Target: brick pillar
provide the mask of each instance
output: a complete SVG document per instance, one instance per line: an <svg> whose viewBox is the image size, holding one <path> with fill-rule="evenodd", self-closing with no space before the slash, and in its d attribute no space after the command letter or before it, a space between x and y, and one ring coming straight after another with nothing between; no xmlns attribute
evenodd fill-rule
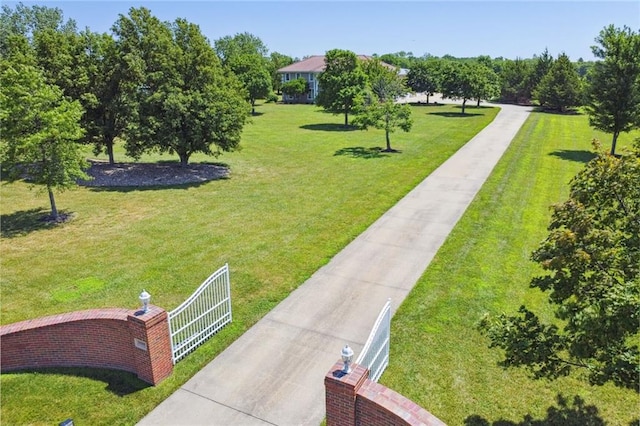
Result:
<svg viewBox="0 0 640 426"><path fill-rule="evenodd" d="M368 371L365 367L355 364L351 364L352 372L348 374L342 373L343 361L338 361L325 376L326 406L326 426L354 426L356 423L356 396L358 391L368 378Z"/></svg>
<svg viewBox="0 0 640 426"><path fill-rule="evenodd" d="M173 369L172 355L169 331L168 316L164 309L149 304L148 312L138 311L127 316L131 338L131 344L133 348L137 373L138 377L142 380L155 385L171 374Z"/></svg>

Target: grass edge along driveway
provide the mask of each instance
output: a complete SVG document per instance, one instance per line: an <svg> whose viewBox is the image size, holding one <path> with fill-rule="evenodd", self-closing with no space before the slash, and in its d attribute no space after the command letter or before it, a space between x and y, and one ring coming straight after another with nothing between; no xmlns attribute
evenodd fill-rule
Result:
<svg viewBox="0 0 640 426"><path fill-rule="evenodd" d="M392 321L390 365L381 378L382 383L410 398L448 424L476 426L498 423L502 425L549 424L577 425L594 424L627 425L638 423L640 398L637 393L612 386L591 386L574 375L557 381L532 380L520 369L503 370L496 365L501 355L500 351L488 348L489 343L475 328L483 313L515 312L522 303L543 313L542 319L552 319L553 315L544 295L539 290L527 288L530 278L541 271L529 258L531 252L546 236L551 204L564 201L568 194L568 182L592 155L590 141L597 136L606 148L610 136L595 132L588 126L586 116L532 113L491 175L413 290L398 310ZM625 145L640 134L625 135Z"/></svg>

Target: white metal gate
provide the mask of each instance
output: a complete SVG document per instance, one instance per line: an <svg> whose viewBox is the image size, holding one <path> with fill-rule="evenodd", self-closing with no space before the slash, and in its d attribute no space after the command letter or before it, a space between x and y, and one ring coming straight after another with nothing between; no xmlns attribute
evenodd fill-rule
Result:
<svg viewBox="0 0 640 426"><path fill-rule="evenodd" d="M369 369L369 379L373 381L377 382L389 363L390 326L391 314L391 300L389 299L382 309L377 319L366 343L362 351L356 360L356 364L362 365Z"/></svg>
<svg viewBox="0 0 640 426"><path fill-rule="evenodd" d="M232 321L230 284L228 264L225 264L202 283L194 293L179 306L168 314L172 351L172 358L174 364L218 331L225 325Z"/></svg>

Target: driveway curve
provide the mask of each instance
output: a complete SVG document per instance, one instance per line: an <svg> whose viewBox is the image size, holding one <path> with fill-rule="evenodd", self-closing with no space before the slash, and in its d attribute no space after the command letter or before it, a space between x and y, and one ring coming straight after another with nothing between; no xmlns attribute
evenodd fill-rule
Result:
<svg viewBox="0 0 640 426"><path fill-rule="evenodd" d="M347 342L358 355L364 345L380 309L390 297L393 313L411 290L491 172L530 113L530 108L500 104L501 110L493 121L312 276L281 303L174 393L138 423L142 425L279 425L283 426L318 425L325 416L324 375L340 357L340 350Z"/></svg>

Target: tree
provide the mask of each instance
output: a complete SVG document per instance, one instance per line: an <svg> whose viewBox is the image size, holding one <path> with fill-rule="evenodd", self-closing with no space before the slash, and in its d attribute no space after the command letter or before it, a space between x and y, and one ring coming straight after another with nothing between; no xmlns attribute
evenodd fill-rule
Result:
<svg viewBox="0 0 640 426"><path fill-rule="evenodd" d="M542 80L548 73L553 65L554 61L553 57L548 53L548 49L545 49L540 56L536 57L534 62L530 70L529 76L527 84L527 89L530 93L534 92L539 84Z"/></svg>
<svg viewBox="0 0 640 426"><path fill-rule="evenodd" d="M272 86L273 90L279 94L281 91L282 83L283 85L281 75L277 72L279 69L289 65L293 63L293 59L289 56L276 52L272 52L270 55L269 67L271 72L272 78Z"/></svg>
<svg viewBox="0 0 640 426"><path fill-rule="evenodd" d="M632 31L627 26L620 30L611 25L602 30L596 40L599 46L593 46L592 50L595 56L601 60L596 62L590 75L587 110L590 125L599 130L612 134L611 154L615 154L616 144L619 134L640 127L640 35Z"/></svg>
<svg viewBox="0 0 640 426"><path fill-rule="evenodd" d="M220 39L215 42L215 49L222 62L223 66L230 70L237 76L244 86L252 107L252 114L255 114L255 104L256 100L267 96L272 91L272 77L269 62L266 56L268 51L266 47L258 37L248 33L237 34L233 37L227 36Z"/></svg>
<svg viewBox="0 0 640 426"><path fill-rule="evenodd" d="M356 116L354 120L354 124L365 130L370 127L385 130L386 146L385 152L395 152L391 147L389 135L399 128L407 133L412 128L411 109L409 105L397 103L395 99L407 92L403 81L398 75L396 69L391 69L383 65L377 60L371 60L366 62L363 67L368 77L369 87L362 104L356 108Z"/></svg>
<svg viewBox="0 0 640 426"><path fill-rule="evenodd" d="M497 318L485 317L480 326L490 338L492 347L499 347L505 351L505 357L501 364L506 367L525 366L538 378L555 378L566 375L572 370L578 368L587 372L589 381L593 384L612 382L617 386L640 390L640 353L638 349L640 310L640 184L640 140L637 140L632 152L620 158L601 152L572 180L570 198L564 203L554 206L548 237L533 253L532 257L548 274L533 278L530 286L549 293L549 301L555 308L556 322L544 324L534 313L522 305L519 316L501 315Z"/></svg>
<svg viewBox="0 0 640 426"><path fill-rule="evenodd" d="M520 103L528 103L531 97L531 93L528 87L528 80L530 73L530 64L519 58L515 60L505 60L502 66L502 71L500 75L501 79L501 88L500 97L503 102Z"/></svg>
<svg viewBox="0 0 640 426"><path fill-rule="evenodd" d="M429 59L427 60L415 62L411 69L409 71L407 77L407 84L413 91L426 93L427 98L427 105L429 102L429 96L434 94L438 90L439 84L439 62L434 59Z"/></svg>
<svg viewBox="0 0 640 426"><path fill-rule="evenodd" d="M123 60L123 71L135 84L127 98L135 99L137 112L127 129L125 146L128 155L138 158L142 153L152 151L174 153L178 154L181 166L187 166L190 156L197 152L217 156L223 151L232 151L238 147L242 129L248 117L249 106L246 100L246 93L238 79L224 71L215 53L197 26L179 18L173 24L163 23L151 15L147 8L131 9L129 17L121 16L114 27Z"/></svg>
<svg viewBox="0 0 640 426"><path fill-rule="evenodd" d="M282 84L282 91L285 95L300 96L308 92L308 82L303 78L301 77L294 80L291 80L287 82Z"/></svg>
<svg viewBox="0 0 640 426"><path fill-rule="evenodd" d="M477 107L480 107L480 103L482 99L488 100L498 96L500 89L498 79L498 77L492 69L483 64L477 63L469 64L472 68L471 78L472 76L472 88L473 96L477 101Z"/></svg>
<svg viewBox="0 0 640 426"><path fill-rule="evenodd" d="M344 125L348 127L348 115L363 96L367 81L367 78L361 67L358 57L352 52L345 50L335 49L327 52L325 57L326 69L318 76L319 92L316 98L316 103L327 111L336 114L344 114Z"/></svg>
<svg viewBox="0 0 640 426"><path fill-rule="evenodd" d="M576 70L566 54L562 53L558 57L547 74L542 79L534 92L534 97L537 98L541 105L554 109L560 112L564 112L570 107L579 105L581 97L581 81Z"/></svg>
<svg viewBox="0 0 640 426"><path fill-rule="evenodd" d="M462 115L465 111L466 101L473 98L476 93L476 89L479 77L475 69L472 65L461 62L447 61L443 62L441 78L441 90L443 97L453 99L462 99Z"/></svg>
<svg viewBox="0 0 640 426"><path fill-rule="evenodd" d="M88 165L80 152L80 148L76 141L81 138L83 132L78 122L83 112L79 102L65 100L59 88L47 84L41 70L29 64L11 63L3 59L0 63L0 103L3 107L0 111L0 132L2 136L0 151L3 167L8 171L7 180L13 181L23 178L36 185L43 185L48 193L51 207L51 219L58 220L59 216L54 194L55 190L61 191L75 186L78 179L89 179L84 172Z"/></svg>
<svg viewBox="0 0 640 426"><path fill-rule="evenodd" d="M134 111L137 107L133 99L127 97L127 93L136 92L136 79L129 79L123 64L127 59L120 57L120 51L114 39L110 35L93 33L87 30L80 35L83 39L87 84L85 91L81 99L86 112L83 117L82 124L86 132L84 141L94 145L94 151L96 155L102 152L106 152L110 164L114 164L114 146L116 138L124 136L128 124L135 115Z"/></svg>

